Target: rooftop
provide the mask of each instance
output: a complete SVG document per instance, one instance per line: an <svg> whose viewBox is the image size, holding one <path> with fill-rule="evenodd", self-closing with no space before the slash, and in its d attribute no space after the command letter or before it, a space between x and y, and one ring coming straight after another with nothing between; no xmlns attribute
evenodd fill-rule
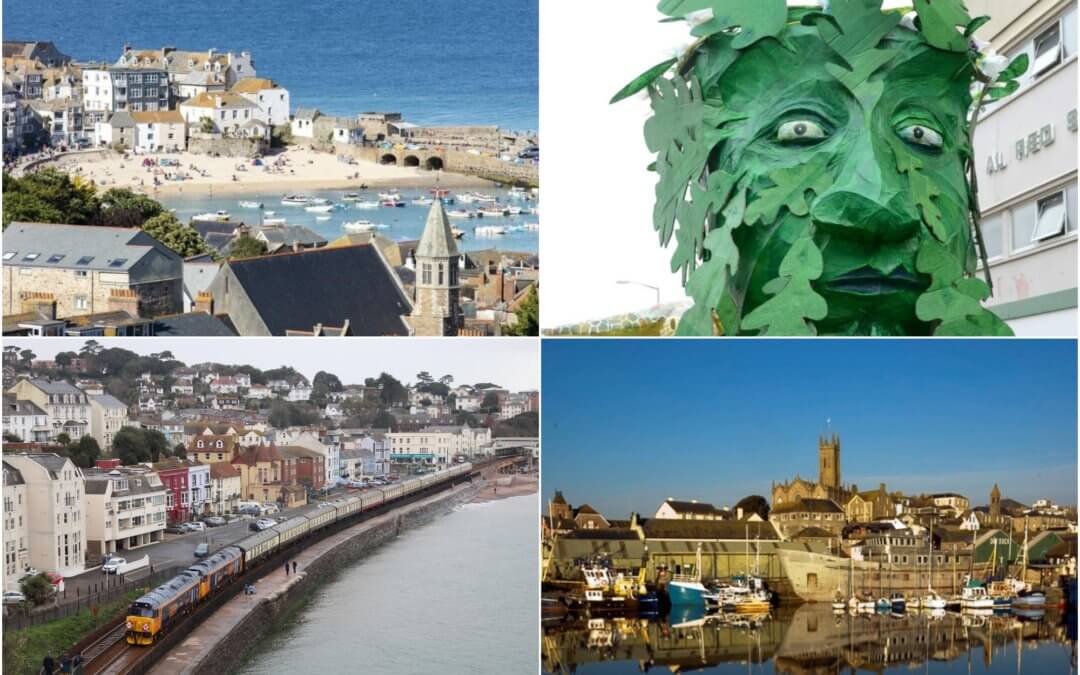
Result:
<svg viewBox="0 0 1080 675"><path fill-rule="evenodd" d="M146 257L155 253L179 260L179 256L149 235L137 228L14 222L3 233L3 264L24 267L55 268L120 272L129 271Z"/></svg>

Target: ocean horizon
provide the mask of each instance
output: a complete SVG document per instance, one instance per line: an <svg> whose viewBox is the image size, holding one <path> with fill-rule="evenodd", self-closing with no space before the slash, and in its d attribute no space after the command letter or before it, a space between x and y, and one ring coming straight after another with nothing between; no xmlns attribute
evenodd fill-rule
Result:
<svg viewBox="0 0 1080 675"><path fill-rule="evenodd" d="M108 4L65 1L41 4L3 0L3 40L46 40L78 61L117 61L126 44L138 49L158 49L165 45L187 50L251 51L258 77L269 77L290 91L292 107L314 107L330 115L352 115L365 111L400 112L408 122L424 125L492 125L519 131L538 129L538 21L536 0L475 0L467 4L445 0L400 0L389 4L366 0L344 3L316 0L299 5L281 0L268 0L243 11L204 0L148 5L130 0L114 0Z"/></svg>

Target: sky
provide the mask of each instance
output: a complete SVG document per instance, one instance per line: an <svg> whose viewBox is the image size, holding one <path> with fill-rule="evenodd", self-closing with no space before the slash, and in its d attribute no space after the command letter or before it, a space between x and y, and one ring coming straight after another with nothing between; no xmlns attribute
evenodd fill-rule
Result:
<svg viewBox="0 0 1080 675"><path fill-rule="evenodd" d="M263 370L289 365L311 379L320 369L336 374L344 384L362 383L365 377L375 377L385 371L404 382L413 382L417 373L427 369L435 378L451 373L456 383L493 382L511 390L539 389L538 347L533 339L456 338L452 339L336 338L301 339L297 338L225 338L221 339L193 338L97 338L105 347L119 347L144 355L169 350L179 360L187 364L211 361L231 365L251 365ZM70 338L35 338L27 340L5 340L4 344L32 349L39 359L50 359L61 351L78 351L86 340Z"/></svg>
<svg viewBox="0 0 1080 675"><path fill-rule="evenodd" d="M975 505L985 504L995 481L1004 495L1028 504L1042 496L1070 506L1077 501L1077 345L1076 340L554 340L543 343L542 494L546 501L559 489L573 506L588 503L610 517L627 517L631 510L651 516L666 497L697 499L728 507L750 493L771 498L771 484L800 476L817 481L817 437L830 429L841 436L841 480L868 490L882 483L910 494L954 491L968 496Z"/></svg>

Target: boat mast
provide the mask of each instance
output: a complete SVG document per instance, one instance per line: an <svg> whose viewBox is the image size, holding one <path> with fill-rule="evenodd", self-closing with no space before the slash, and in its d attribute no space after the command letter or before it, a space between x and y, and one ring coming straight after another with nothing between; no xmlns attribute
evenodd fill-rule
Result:
<svg viewBox="0 0 1080 675"><path fill-rule="evenodd" d="M931 518L930 528L928 532L928 556L929 560L928 579L928 591L932 593L933 579L933 549L932 545L933 541L933 518Z"/></svg>

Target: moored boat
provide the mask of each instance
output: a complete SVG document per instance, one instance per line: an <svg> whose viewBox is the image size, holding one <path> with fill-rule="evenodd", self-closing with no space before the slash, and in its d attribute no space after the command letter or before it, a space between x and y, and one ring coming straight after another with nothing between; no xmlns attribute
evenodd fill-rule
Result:
<svg viewBox="0 0 1080 675"><path fill-rule="evenodd" d="M281 225L286 224L286 219L283 217L274 217L272 218L267 218L263 219L263 224L268 225Z"/></svg>
<svg viewBox="0 0 1080 675"><path fill-rule="evenodd" d="M376 209L380 206L378 201L369 201L361 200L353 203L354 208L365 209Z"/></svg>
<svg viewBox="0 0 1080 675"><path fill-rule="evenodd" d="M375 224L366 220L360 220L343 223L343 227L344 231L358 233L369 232L375 229Z"/></svg>
<svg viewBox="0 0 1080 675"><path fill-rule="evenodd" d="M407 204L403 200L397 199L383 199L380 203L381 206L386 207L403 207Z"/></svg>
<svg viewBox="0 0 1080 675"><path fill-rule="evenodd" d="M479 237L484 236L497 236L505 234L506 231L504 227L498 226L477 226L474 230L474 234Z"/></svg>
<svg viewBox="0 0 1080 675"><path fill-rule="evenodd" d="M242 200L238 202L240 207L244 208L253 209L259 209L263 208L263 203L259 202Z"/></svg>
<svg viewBox="0 0 1080 675"><path fill-rule="evenodd" d="M395 191L387 191L378 193L379 200L391 200L396 201L401 200L401 194Z"/></svg>
<svg viewBox="0 0 1080 675"><path fill-rule="evenodd" d="M294 206L305 206L313 202L310 197L302 195L288 195L281 200L281 205Z"/></svg>
<svg viewBox="0 0 1080 675"><path fill-rule="evenodd" d="M459 228L455 227L451 227L451 233L455 239L462 239L466 233L465 231Z"/></svg>
<svg viewBox="0 0 1080 675"><path fill-rule="evenodd" d="M475 213L473 212L461 209L458 209L447 212L447 216L450 218L459 219L466 219L475 217Z"/></svg>
<svg viewBox="0 0 1080 675"><path fill-rule="evenodd" d="M341 197L342 201L349 202L356 202L361 200L362 196L358 193L347 193Z"/></svg>
<svg viewBox="0 0 1080 675"><path fill-rule="evenodd" d="M320 213L328 213L334 210L334 205L330 204L324 204L320 205L314 205L306 206L305 210L309 212Z"/></svg>
<svg viewBox="0 0 1080 675"><path fill-rule="evenodd" d="M230 220L230 216L229 212L222 210L218 210L217 212L198 214L192 217L193 220L206 221L226 222Z"/></svg>
<svg viewBox="0 0 1080 675"><path fill-rule="evenodd" d="M960 605L964 609L975 609L977 610L994 608L994 600L989 595L984 585L980 582L973 579L969 579L962 590Z"/></svg>

